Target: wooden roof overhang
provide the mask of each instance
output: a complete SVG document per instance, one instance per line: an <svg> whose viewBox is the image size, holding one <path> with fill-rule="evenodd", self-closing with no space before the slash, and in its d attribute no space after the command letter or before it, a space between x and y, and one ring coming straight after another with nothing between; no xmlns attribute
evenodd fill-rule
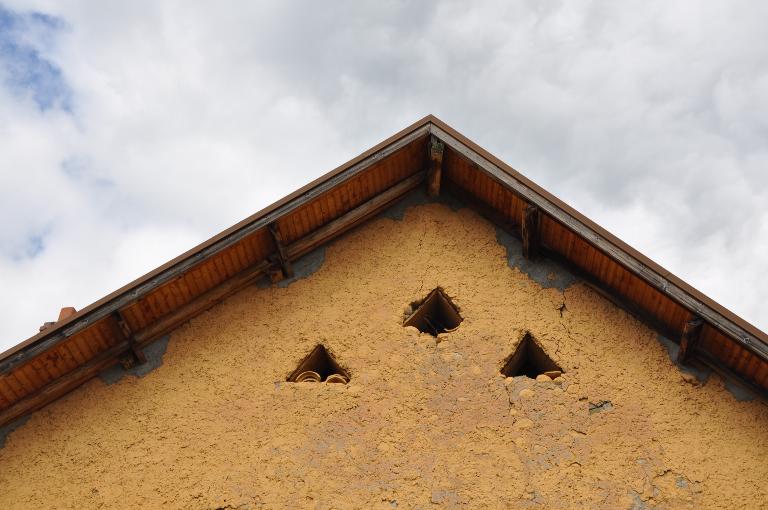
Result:
<svg viewBox="0 0 768 510"><path fill-rule="evenodd" d="M429 193L447 192L457 195L494 222L522 238L525 254L533 258L538 251L564 262L604 294L680 344L679 362L699 361L737 378L765 395L768 388L768 336L656 264L436 118L430 115L320 178L140 278L1 354L0 359L0 426L37 409L87 381L107 367L134 353L140 360L141 348L268 273L290 273L292 262L377 213L419 186L425 186Z"/></svg>

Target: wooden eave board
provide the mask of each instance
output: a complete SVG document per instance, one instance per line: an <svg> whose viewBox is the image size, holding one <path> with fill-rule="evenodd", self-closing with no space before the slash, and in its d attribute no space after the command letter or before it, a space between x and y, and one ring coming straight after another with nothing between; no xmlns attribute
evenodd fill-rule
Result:
<svg viewBox="0 0 768 510"><path fill-rule="evenodd" d="M432 135L446 145L443 161L445 188L459 191L511 231L520 228L525 207L533 204L541 210L540 239L546 250L571 264L675 340L688 320L700 316L706 321L699 346L703 358L765 392L768 387L768 336L645 257L433 116L427 116L347 163L100 300L67 319L0 354L0 425L38 408L85 381L119 358L129 345L115 318L118 313L140 344L146 344L214 304L265 273L277 248L267 226L275 225L290 253L300 256L367 219L420 184L427 168L427 142Z"/></svg>

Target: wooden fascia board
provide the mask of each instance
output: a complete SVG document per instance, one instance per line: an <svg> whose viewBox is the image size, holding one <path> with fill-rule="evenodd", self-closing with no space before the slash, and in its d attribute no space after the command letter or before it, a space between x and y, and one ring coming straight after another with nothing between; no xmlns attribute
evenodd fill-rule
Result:
<svg viewBox="0 0 768 510"><path fill-rule="evenodd" d="M434 118L430 125L430 133L445 143L448 147L467 158L495 180L541 210L658 290L717 328L738 343L768 361L768 336L764 333L693 288L588 219L519 173L438 120Z"/></svg>
<svg viewBox="0 0 768 510"><path fill-rule="evenodd" d="M327 191L352 178L371 166L423 136L428 134L430 117L426 117L350 161L246 219L124 287L78 312L70 318L0 354L0 374L6 374L16 366L54 347L60 342L113 313L139 300L150 292L207 259L234 244L250 234L268 225Z"/></svg>

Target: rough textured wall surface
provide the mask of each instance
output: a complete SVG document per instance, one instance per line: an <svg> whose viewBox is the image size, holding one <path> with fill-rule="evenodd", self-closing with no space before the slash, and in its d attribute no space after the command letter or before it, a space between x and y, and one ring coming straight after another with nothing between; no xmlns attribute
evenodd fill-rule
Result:
<svg viewBox="0 0 768 510"><path fill-rule="evenodd" d="M248 288L177 330L170 338L162 365L142 378L127 376L110 386L97 379L37 413L10 435L0 454L0 508L427 508L432 506L486 508L716 509L764 508L768 499L768 407L760 401L738 402L714 375L704 385L692 384L674 365L652 331L578 282L563 290L543 287L507 263L506 248L498 243L494 227L469 210L433 204L409 208L401 222L383 217L367 224L327 248L324 262L314 274L282 288ZM465 319L457 331L437 339L402 326L404 307L439 285L454 299ZM527 329L566 371L562 384L499 376L499 368ZM285 378L317 343L323 343L353 376L349 386L285 382ZM611 402L590 414L590 403Z"/></svg>

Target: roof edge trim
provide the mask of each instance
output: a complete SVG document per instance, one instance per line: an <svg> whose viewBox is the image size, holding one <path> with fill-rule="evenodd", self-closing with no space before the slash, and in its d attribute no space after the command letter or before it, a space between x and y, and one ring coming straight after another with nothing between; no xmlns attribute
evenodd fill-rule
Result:
<svg viewBox="0 0 768 510"><path fill-rule="evenodd" d="M432 116L427 116L340 167L324 175L281 200L260 211L127 285L83 309L68 319L22 342L0 354L0 375L6 374L20 363L50 349L60 342L110 314L140 299L148 293L187 270L300 206L304 203L358 174L377 162L421 137L429 134Z"/></svg>
<svg viewBox="0 0 768 510"><path fill-rule="evenodd" d="M430 125L430 132L452 149L466 157L486 173L503 185L510 188L526 200L539 207L543 211L648 283L722 331L741 345L768 361L768 335L751 325L755 331L750 332L730 318L706 303L701 297L707 298L694 288L686 289L676 284L680 279L646 258L641 259L634 254L635 250L624 243L617 243L618 239L575 210L566 210L557 199L531 185L511 167L506 168L498 165L464 141L462 136L436 119ZM737 318L742 322L747 323L743 319Z"/></svg>

